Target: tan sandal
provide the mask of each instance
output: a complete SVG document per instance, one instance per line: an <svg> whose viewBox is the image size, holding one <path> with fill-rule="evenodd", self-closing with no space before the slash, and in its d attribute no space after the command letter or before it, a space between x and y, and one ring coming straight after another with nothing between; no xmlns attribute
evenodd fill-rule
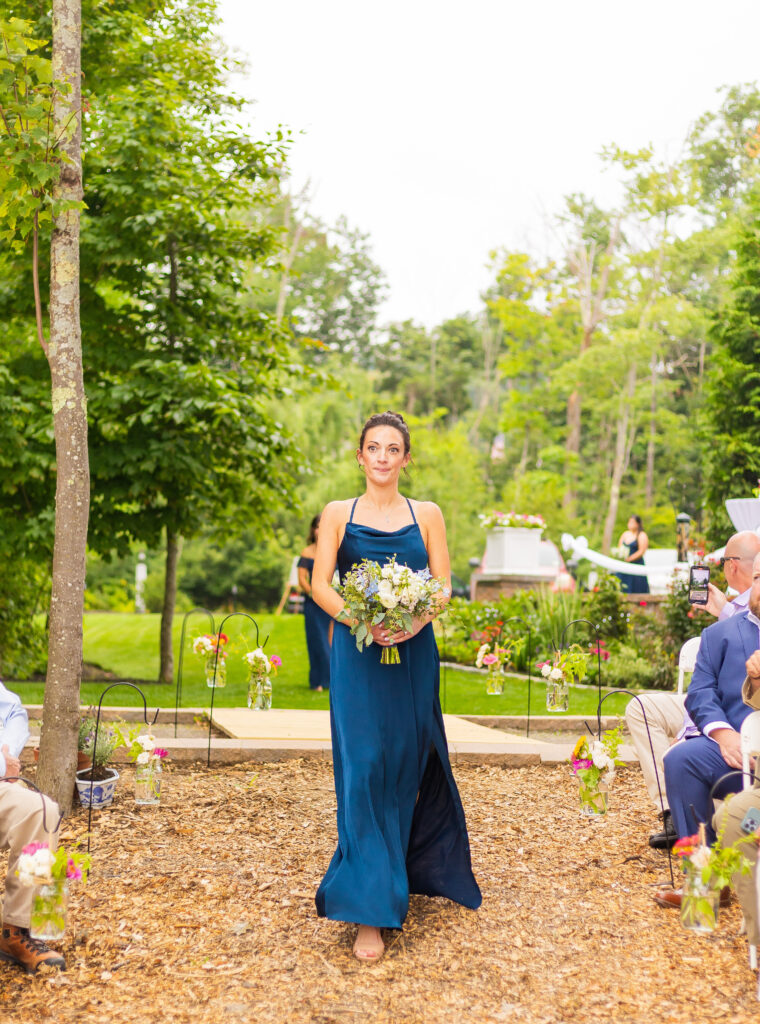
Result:
<svg viewBox="0 0 760 1024"><path fill-rule="evenodd" d="M358 933L353 948L354 956L361 961L366 962L376 962L380 960L384 954L385 948L384 944L380 935L373 941L368 941L363 938L361 942ZM360 932L362 927L360 925Z"/></svg>

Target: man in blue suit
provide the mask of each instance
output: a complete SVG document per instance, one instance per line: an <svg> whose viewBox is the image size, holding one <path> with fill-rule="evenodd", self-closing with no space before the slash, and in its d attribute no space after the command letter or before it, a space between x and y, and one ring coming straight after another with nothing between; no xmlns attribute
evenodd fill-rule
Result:
<svg viewBox="0 0 760 1024"><path fill-rule="evenodd" d="M760 647L760 554L754 560L748 611L712 625L703 631L695 668L686 698L686 708L701 734L673 746L664 757L665 782L674 825L680 838L697 832L697 821L706 822L708 842L714 841L715 835L710 824L713 812L709 791L720 777L733 769L741 769L740 727L752 709L742 700L742 687L747 675L746 662ZM741 778L737 776L728 780L718 795L740 790L742 786Z"/></svg>

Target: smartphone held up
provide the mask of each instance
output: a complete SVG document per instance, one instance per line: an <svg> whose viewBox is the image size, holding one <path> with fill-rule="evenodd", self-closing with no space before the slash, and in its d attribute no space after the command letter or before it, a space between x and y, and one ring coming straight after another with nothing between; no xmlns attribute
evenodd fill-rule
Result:
<svg viewBox="0 0 760 1024"><path fill-rule="evenodd" d="M709 585L710 571L709 566L699 565L694 565L690 567L689 576L689 602L698 605L706 605L709 597Z"/></svg>

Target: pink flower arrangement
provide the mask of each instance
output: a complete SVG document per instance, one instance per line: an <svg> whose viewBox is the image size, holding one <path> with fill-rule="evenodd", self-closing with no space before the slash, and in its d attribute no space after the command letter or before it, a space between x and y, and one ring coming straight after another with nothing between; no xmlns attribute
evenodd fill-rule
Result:
<svg viewBox="0 0 760 1024"><path fill-rule="evenodd" d="M270 656L270 664L277 670L282 664L282 660L280 656L275 654L275 655Z"/></svg>

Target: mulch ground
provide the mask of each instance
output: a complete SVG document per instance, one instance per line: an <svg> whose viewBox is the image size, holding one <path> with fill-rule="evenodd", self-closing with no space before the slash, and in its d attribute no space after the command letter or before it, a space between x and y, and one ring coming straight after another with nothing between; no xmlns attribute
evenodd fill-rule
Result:
<svg viewBox="0 0 760 1024"><path fill-rule="evenodd" d="M485 899L475 913L438 899L413 897L404 932L386 932L388 951L379 965L361 965L352 956L353 927L317 919L312 897L335 846L334 799L330 767L308 761L239 768L169 770L164 777L164 801L159 809L137 809L131 798L131 776L124 771L113 808L95 815L93 835L94 870L88 885L74 888L64 949L68 971L32 978L0 963L0 1018L5 1022L165 1024L386 1022L393 1024L484 1022L571 1022L755 1021L759 1011L737 904L722 912L718 932L708 939L682 930L677 913L658 908L651 900L652 885L667 878L667 859L649 850L646 840L655 823L637 770L620 772L613 789L610 814L596 822L579 817L576 787L567 768L456 767L455 771L468 818L474 866ZM85 833L87 815L80 810L62 825L69 841Z"/></svg>

